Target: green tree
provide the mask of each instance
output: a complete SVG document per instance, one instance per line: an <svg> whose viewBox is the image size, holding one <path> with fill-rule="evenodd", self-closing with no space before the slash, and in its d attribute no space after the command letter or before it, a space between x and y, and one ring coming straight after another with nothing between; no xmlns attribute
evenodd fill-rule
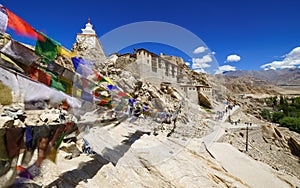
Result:
<svg viewBox="0 0 300 188"><path fill-rule="evenodd" d="M271 102L272 100L273 107L276 107L277 105L277 96L273 96L275 97L270 97Z"/></svg>
<svg viewBox="0 0 300 188"><path fill-rule="evenodd" d="M279 120L285 117L285 114L283 112L279 111L280 112L274 112L272 116L272 122L277 123L279 123Z"/></svg>
<svg viewBox="0 0 300 188"><path fill-rule="evenodd" d="M279 120L280 125L287 127L291 130L296 132L300 133L300 118L286 117L283 118Z"/></svg>
<svg viewBox="0 0 300 188"><path fill-rule="evenodd" d="M282 95L281 94L279 104L281 107L284 103L284 99Z"/></svg>
<svg viewBox="0 0 300 188"><path fill-rule="evenodd" d="M261 117L267 120L271 120L271 114L269 110L267 109L263 109L260 113Z"/></svg>

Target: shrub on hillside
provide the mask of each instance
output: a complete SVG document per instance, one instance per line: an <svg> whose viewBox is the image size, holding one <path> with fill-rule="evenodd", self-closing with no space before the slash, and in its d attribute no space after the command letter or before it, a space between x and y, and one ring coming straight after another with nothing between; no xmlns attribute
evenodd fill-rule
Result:
<svg viewBox="0 0 300 188"><path fill-rule="evenodd" d="M267 120L271 120L271 114L269 110L267 109L263 109L260 113L261 117Z"/></svg>
<svg viewBox="0 0 300 188"><path fill-rule="evenodd" d="M280 125L285 126L283 127L288 127L290 130L300 133L300 118L286 117L283 118L279 120Z"/></svg>
<svg viewBox="0 0 300 188"><path fill-rule="evenodd" d="M282 112L274 112L272 116L272 122L277 123L279 123L279 120L285 117L285 114Z"/></svg>

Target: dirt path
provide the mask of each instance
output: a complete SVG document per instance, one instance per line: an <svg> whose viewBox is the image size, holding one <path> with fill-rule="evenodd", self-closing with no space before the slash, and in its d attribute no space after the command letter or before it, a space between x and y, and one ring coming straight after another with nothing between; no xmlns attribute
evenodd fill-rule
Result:
<svg viewBox="0 0 300 188"><path fill-rule="evenodd" d="M213 143L208 149L209 151L226 170L231 174L239 178L246 183L252 187L260 188L268 187L277 188L291 187L291 185L285 182L278 178L277 173L271 167L263 163L257 161L253 159L247 155L239 151L231 145L227 143Z"/></svg>
<svg viewBox="0 0 300 188"><path fill-rule="evenodd" d="M216 143L225 133L225 128L229 129L238 128L243 128L248 126L245 124L241 124L233 125L225 122L228 117L229 113L225 113L223 117L219 123L217 121L214 127L214 131L210 134L203 138L203 142L208 152L221 164L224 169L232 175L240 179L247 184L252 187L275 187L282 188L286 187L299 186L300 182L298 179L289 177L290 181L283 178L283 174L280 175L278 171L276 171L266 164L255 160L247 155L239 151L234 147L227 143ZM232 114L239 108L234 108L230 113ZM257 127L257 125L252 125L253 127Z"/></svg>

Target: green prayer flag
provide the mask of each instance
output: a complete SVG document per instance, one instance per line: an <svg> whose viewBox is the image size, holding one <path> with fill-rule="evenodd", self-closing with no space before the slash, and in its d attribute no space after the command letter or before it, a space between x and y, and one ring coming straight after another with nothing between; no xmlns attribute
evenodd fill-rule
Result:
<svg viewBox="0 0 300 188"><path fill-rule="evenodd" d="M36 54L41 56L44 57L43 60L44 62L49 63L49 62L54 60L57 54L57 47L59 44L54 40L46 36L45 37L46 40L44 41L37 40L36 43L35 50Z"/></svg>
<svg viewBox="0 0 300 188"><path fill-rule="evenodd" d="M56 141L54 148L57 150L61 144L63 140L66 135L66 134L67 133L63 132L59 139Z"/></svg>

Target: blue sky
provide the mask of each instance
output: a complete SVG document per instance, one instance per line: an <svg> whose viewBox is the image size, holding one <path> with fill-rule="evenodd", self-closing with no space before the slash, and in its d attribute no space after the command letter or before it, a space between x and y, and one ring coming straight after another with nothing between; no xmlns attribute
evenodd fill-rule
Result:
<svg viewBox="0 0 300 188"><path fill-rule="evenodd" d="M42 31L52 38L56 40L69 49L75 41L76 34L81 32L89 17L100 39L105 34L119 27L136 22L151 21L156 21L170 23L184 28L199 37L206 45L209 50L207 54L194 58L196 63L211 63L201 58L207 55L214 56L216 61L223 70L247 70L276 69L294 67L300 66L300 42L300 0L220 0L192 1L188 0L182 1L167 0L141 1L106 1L92 0L88 1L70 0L59 1L55 0L49 1L42 1L2 0L1 3L36 29ZM182 53L166 46L152 45L146 42L145 47L151 51L157 53L161 52L182 55ZM30 43L28 39L12 36L16 39ZM184 57L185 61L193 62L193 57ZM131 50L125 48L120 52L125 52ZM123 36L127 38L133 38L136 36ZM143 45L139 44L136 46L140 47Z"/></svg>

